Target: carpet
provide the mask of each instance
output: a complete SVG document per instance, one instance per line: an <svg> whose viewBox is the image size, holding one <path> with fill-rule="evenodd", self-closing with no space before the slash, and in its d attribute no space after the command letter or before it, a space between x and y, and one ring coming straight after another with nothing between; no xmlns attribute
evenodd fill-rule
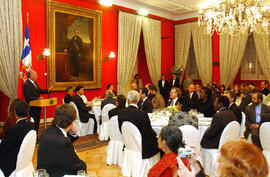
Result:
<svg viewBox="0 0 270 177"><path fill-rule="evenodd" d="M108 142L110 141L99 141L98 139L98 135L96 134L91 134L93 135L88 135L80 137L78 137L80 138L73 143L73 144L77 152L80 152L91 149L104 146L108 145Z"/></svg>

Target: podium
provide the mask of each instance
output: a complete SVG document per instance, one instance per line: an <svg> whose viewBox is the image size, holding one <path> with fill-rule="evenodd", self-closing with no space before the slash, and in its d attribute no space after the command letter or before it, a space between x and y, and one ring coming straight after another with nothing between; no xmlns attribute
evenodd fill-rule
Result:
<svg viewBox="0 0 270 177"><path fill-rule="evenodd" d="M57 98L51 98L47 99L41 99L30 101L29 104L31 106L39 107L43 107L44 111L44 126L46 129L46 107L56 105L57 103Z"/></svg>

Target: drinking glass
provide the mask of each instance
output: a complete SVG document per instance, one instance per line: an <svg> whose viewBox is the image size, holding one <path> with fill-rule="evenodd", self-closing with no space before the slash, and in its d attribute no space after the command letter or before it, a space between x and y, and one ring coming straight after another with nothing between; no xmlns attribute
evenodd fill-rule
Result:
<svg viewBox="0 0 270 177"><path fill-rule="evenodd" d="M37 171L37 177L45 177L47 173L46 174L46 169L40 169L38 170Z"/></svg>
<svg viewBox="0 0 270 177"><path fill-rule="evenodd" d="M85 170L79 170L77 173L77 175L82 176L86 176L86 174Z"/></svg>

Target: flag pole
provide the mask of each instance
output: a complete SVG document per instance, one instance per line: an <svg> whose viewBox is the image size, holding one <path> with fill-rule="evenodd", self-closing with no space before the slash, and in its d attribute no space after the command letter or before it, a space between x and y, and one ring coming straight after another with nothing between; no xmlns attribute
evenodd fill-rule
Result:
<svg viewBox="0 0 270 177"><path fill-rule="evenodd" d="M27 24L28 26L29 18L29 13L27 11Z"/></svg>

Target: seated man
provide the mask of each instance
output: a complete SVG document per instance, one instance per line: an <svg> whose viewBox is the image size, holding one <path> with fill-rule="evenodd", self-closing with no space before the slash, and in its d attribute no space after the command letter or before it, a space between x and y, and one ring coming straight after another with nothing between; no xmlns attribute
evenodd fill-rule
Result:
<svg viewBox="0 0 270 177"><path fill-rule="evenodd" d="M86 170L87 168L85 162L80 159L77 155L73 146L72 142L73 138L68 138L68 133L76 134L77 128L75 124L76 114L74 108L70 105L65 104L56 107L53 121L51 126L45 129L42 134L40 140L40 144L38 148L37 155L37 169L46 169L47 173L51 176L56 177L61 177L65 175L76 175L78 170Z"/></svg>
<svg viewBox="0 0 270 177"><path fill-rule="evenodd" d="M121 112L118 119L120 132L121 128L124 121L128 121L135 125L139 130L142 137L142 158L145 159L153 157L155 155L159 152L157 141L157 136L154 130L152 129L149 118L146 112L140 110L137 106L140 96L138 92L133 90L128 92L128 99L129 107Z"/></svg>
<svg viewBox="0 0 270 177"><path fill-rule="evenodd" d="M172 89L171 87L170 96L170 100L169 98L167 106L177 106L177 101L180 96L180 89L175 87L173 87Z"/></svg>
<svg viewBox="0 0 270 177"><path fill-rule="evenodd" d="M21 145L23 140L26 135L30 130L34 130L34 123L32 123L29 119L29 109L30 109L28 104L21 100L20 102L15 105L14 109L15 113L15 117L17 120L16 124L7 129L7 130L1 143L0 144L0 168L4 174L4 175L8 177L14 171L16 167L17 157Z"/></svg>
<svg viewBox="0 0 270 177"><path fill-rule="evenodd" d="M80 120L82 123L86 123L90 120L88 119L93 119L94 121L94 134L97 130L97 123L95 117L95 115L89 113L89 112L92 108L93 105L92 104L86 105L86 103L84 102L82 97L84 97L84 88L81 86L77 86L75 90L76 92L76 93L73 97L73 101L76 105L79 113Z"/></svg>
<svg viewBox="0 0 270 177"><path fill-rule="evenodd" d="M115 99L113 98L114 96L113 92L110 90L106 90L105 95L104 93L105 96L103 101L102 99L101 106L101 111L105 105L110 104L114 104L115 106Z"/></svg>
<svg viewBox="0 0 270 177"><path fill-rule="evenodd" d="M118 95L116 101L116 108L113 109L108 112L109 118L109 119L116 115L119 116L119 112L127 108L125 107L126 105L126 97L123 95Z"/></svg>
<svg viewBox="0 0 270 177"><path fill-rule="evenodd" d="M150 88L150 92L154 97L152 99L153 109L164 109L165 107L165 102L162 95L158 92L157 87L154 85L153 84Z"/></svg>
<svg viewBox="0 0 270 177"><path fill-rule="evenodd" d="M239 123L240 125L242 121L242 114L239 108L235 103L236 98L236 94L232 91L230 91L226 93L226 95L228 98L230 103L229 108L230 109L233 111L237 118L237 120Z"/></svg>
<svg viewBox="0 0 270 177"><path fill-rule="evenodd" d="M270 108L262 103L263 99L263 97L262 93L258 92L254 92L252 95L252 105L248 106L247 107L245 113L246 117L246 121L245 126L246 124L246 130L244 134L245 138L247 139L250 133L251 135L251 136L253 144L254 144L260 148L262 148L261 145L259 137L259 128L261 124L262 121L263 123L262 117L270 113Z"/></svg>
<svg viewBox="0 0 270 177"><path fill-rule="evenodd" d="M152 113L153 107L151 100L147 97L148 95L148 90L146 88L142 88L139 90L140 96L140 101L138 103L138 108L148 113Z"/></svg>
<svg viewBox="0 0 270 177"><path fill-rule="evenodd" d="M229 123L233 121L237 121L237 119L234 113L229 109L228 110L229 102L229 101L227 97L225 96L221 96L221 95L217 97L214 103L215 109L220 112L218 112L215 114L214 115L210 126L205 132L201 141L201 146L204 148L212 149L216 149L218 148L221 135L224 129Z"/></svg>
<svg viewBox="0 0 270 177"><path fill-rule="evenodd" d="M66 95L64 99L64 103L67 104L68 104L72 101L73 89L70 85L69 87L67 87L66 91Z"/></svg>

